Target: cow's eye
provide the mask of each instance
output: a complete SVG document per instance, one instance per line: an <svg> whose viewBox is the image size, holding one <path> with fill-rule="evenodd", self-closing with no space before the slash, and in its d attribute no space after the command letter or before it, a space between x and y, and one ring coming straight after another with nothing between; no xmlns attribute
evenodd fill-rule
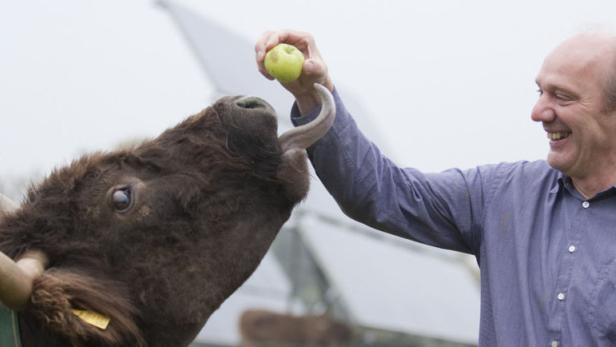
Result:
<svg viewBox="0 0 616 347"><path fill-rule="evenodd" d="M124 187L114 191L112 195L112 205L115 210L119 212L123 212L127 210L131 207L132 203L132 195L130 187Z"/></svg>

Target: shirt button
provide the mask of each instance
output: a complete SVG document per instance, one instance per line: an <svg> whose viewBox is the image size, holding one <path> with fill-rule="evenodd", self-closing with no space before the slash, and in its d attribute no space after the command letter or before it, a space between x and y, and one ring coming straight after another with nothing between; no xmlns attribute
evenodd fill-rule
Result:
<svg viewBox="0 0 616 347"><path fill-rule="evenodd" d="M557 298L559 301L563 301L565 298L565 294L561 292L562 293L558 293Z"/></svg>
<svg viewBox="0 0 616 347"><path fill-rule="evenodd" d="M576 246L574 245L570 245L568 248L569 253L574 253L576 250Z"/></svg>
<svg viewBox="0 0 616 347"><path fill-rule="evenodd" d="M590 205L591 204L587 201L585 201L582 203L582 207L584 208L588 208Z"/></svg>
<svg viewBox="0 0 616 347"><path fill-rule="evenodd" d="M559 346L559 342L555 340L553 340L552 342L551 340L550 347L557 347Z"/></svg>

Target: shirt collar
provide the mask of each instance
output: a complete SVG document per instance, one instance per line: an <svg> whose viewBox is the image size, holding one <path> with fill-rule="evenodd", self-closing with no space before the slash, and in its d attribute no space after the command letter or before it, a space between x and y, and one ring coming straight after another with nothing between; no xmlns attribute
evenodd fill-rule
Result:
<svg viewBox="0 0 616 347"><path fill-rule="evenodd" d="M562 188L567 184L570 182L570 178L562 173L563 172L558 171L557 174L557 179L554 183L550 191L551 194L555 194L559 192L561 188Z"/></svg>
<svg viewBox="0 0 616 347"><path fill-rule="evenodd" d="M564 188L576 193L579 194L573 185L571 178L558 170L557 175L557 179L551 188L549 192L552 194L556 194L562 189ZM616 190L616 183L611 188L606 191L612 191ZM605 192L602 192L597 195L598 196L602 195Z"/></svg>

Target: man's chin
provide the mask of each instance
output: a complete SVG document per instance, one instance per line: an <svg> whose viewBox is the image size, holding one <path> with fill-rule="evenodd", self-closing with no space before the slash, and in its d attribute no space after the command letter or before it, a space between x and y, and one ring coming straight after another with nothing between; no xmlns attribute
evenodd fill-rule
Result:
<svg viewBox="0 0 616 347"><path fill-rule="evenodd" d="M567 161L565 160L561 154L550 152L548 155L547 159L547 163L553 168L566 174L570 165L567 165Z"/></svg>

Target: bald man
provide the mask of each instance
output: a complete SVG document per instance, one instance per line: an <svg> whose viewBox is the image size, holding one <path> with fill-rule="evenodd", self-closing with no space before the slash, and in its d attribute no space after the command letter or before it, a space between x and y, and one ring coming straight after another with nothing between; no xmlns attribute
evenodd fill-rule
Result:
<svg viewBox="0 0 616 347"><path fill-rule="evenodd" d="M311 34L292 31L266 32L256 44L257 65L264 76L271 79L263 67L264 52L282 41L298 47L306 57L302 75L298 81L282 85L297 99L290 114L295 125L304 124L316 116L319 106L311 83L320 82L333 92L337 107L337 118L330 132L309 149L310 159L319 177L347 215L377 229L426 244L476 255L481 271L481 316L479 338L479 346L616 346L616 37L610 34L588 33L578 35L563 42L546 58L536 79L540 95L531 113L532 120L541 123L547 135L550 149L547 160L486 165L467 170L454 169L435 174L426 174L411 168L401 168L384 156L359 130L337 91Z"/></svg>

